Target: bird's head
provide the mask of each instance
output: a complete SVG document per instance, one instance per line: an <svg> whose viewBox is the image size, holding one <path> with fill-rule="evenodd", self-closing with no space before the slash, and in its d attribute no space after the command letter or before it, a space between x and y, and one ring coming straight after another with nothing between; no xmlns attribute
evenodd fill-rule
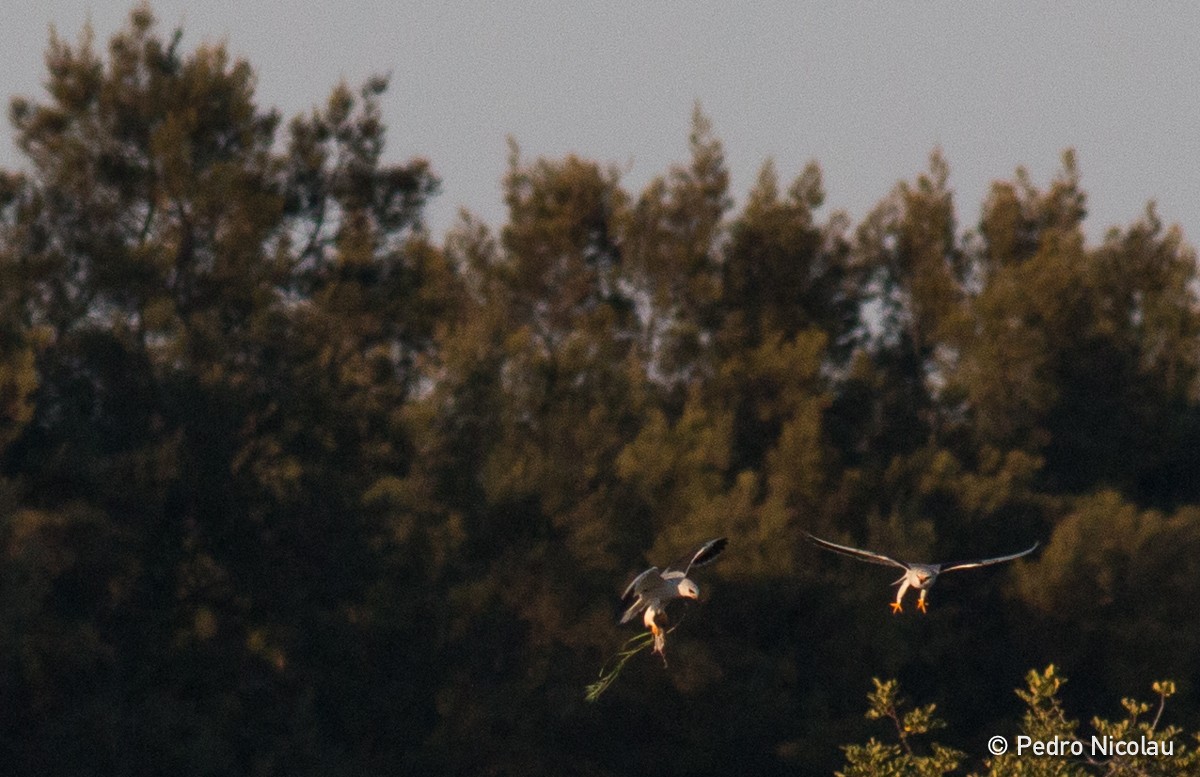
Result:
<svg viewBox="0 0 1200 777"><path fill-rule="evenodd" d="M685 578L679 583L678 590L680 597L692 599L697 599L699 595L699 589L695 582L688 578Z"/></svg>

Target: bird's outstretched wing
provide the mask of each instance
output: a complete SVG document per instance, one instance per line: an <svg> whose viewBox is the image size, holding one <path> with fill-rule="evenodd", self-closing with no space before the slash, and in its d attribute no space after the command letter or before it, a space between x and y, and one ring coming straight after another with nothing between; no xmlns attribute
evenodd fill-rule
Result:
<svg viewBox="0 0 1200 777"><path fill-rule="evenodd" d="M702 566L712 562L722 553L728 543L727 537L718 537L704 542L667 567L668 572L681 572L684 577L694 567Z"/></svg>
<svg viewBox="0 0 1200 777"><path fill-rule="evenodd" d="M1032 553L1039 545L1036 541L1033 546L1023 551L1016 553L999 557L979 560L961 561L945 563L939 565L939 572L945 572L980 567L1009 561L1017 559Z"/></svg>
<svg viewBox="0 0 1200 777"><path fill-rule="evenodd" d="M647 591L661 584L663 578L658 567L651 567L641 573L630 582L622 596L622 603L628 605L619 622L623 624L627 622L637 615L646 606L647 601L643 594Z"/></svg>
<svg viewBox="0 0 1200 777"><path fill-rule="evenodd" d="M621 598L623 602L628 600L635 595L639 595L648 588L658 583L661 579L660 570L656 567L651 567L638 575L631 581L623 593Z"/></svg>
<svg viewBox="0 0 1200 777"><path fill-rule="evenodd" d="M870 563L896 567L907 570L910 566L905 563L874 552L833 543L819 538L805 531L805 534L809 540L820 547Z"/></svg>

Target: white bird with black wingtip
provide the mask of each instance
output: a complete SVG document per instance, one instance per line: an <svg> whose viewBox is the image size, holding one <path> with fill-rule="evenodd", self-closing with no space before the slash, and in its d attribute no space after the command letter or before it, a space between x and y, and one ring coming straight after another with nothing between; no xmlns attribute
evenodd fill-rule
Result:
<svg viewBox="0 0 1200 777"><path fill-rule="evenodd" d="M920 592L916 607L926 613L926 593L941 573L985 566L1011 561L1030 554L1038 547L1038 543L1023 551L998 557L976 560L929 564L923 563L903 562L875 552L832 543L805 532L809 540L820 547L870 563L896 567L904 570L904 575L892 584L900 586L895 599L890 605L893 613L902 612L902 599L910 587Z"/></svg>
<svg viewBox="0 0 1200 777"><path fill-rule="evenodd" d="M699 586L687 576L692 569L710 563L718 557L727 545L727 538L719 537L705 542L677 561L660 571L659 567L652 567L637 575L622 594L622 602L631 602L619 622L627 623L644 610L643 621L654 637L654 652L664 656L666 615L666 604L675 599L697 599L699 595Z"/></svg>

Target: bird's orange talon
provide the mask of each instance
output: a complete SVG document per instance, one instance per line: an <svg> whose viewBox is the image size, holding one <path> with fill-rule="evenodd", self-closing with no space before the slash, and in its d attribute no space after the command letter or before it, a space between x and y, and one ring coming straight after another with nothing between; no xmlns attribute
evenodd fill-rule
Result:
<svg viewBox="0 0 1200 777"><path fill-rule="evenodd" d="M893 614L903 612L902 606L900 602L891 602L890 605Z"/></svg>
<svg viewBox="0 0 1200 777"><path fill-rule="evenodd" d="M927 612L926 604L924 600L919 600L917 605L919 610L923 613Z"/></svg>

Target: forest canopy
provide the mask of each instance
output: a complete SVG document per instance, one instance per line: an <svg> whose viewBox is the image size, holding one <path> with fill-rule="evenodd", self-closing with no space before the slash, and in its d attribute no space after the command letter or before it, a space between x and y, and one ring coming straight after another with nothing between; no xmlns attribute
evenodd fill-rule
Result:
<svg viewBox="0 0 1200 777"><path fill-rule="evenodd" d="M1087 198L1071 150L1046 188L1019 169L961 212L941 153L909 181L882 182L880 203L858 223L827 207L819 163L783 177L769 160L736 209L722 142L698 106L678 161L640 191L627 190L616 166L576 156L528 159L513 142L503 187L508 219L493 226L467 214L443 237L429 234L421 213L439 187L435 159L390 160L381 110L388 79L338 85L309 112L287 119L257 101L253 66L215 44L184 51L181 31L164 35L144 6L106 43L50 39L45 94L9 103L23 170L0 170L0 696L0 760L16 774L694 774L1058 773L987 755L987 737L1037 727L1061 733L1071 718L1110 724L1124 697L1171 696L1162 722L1191 753L1200 721L1200 287L1194 248L1150 206L1095 244L1084 238ZM633 574L716 535L730 538L668 642L669 663L639 655L596 705L584 702L584 686L637 627L618 627L618 596ZM891 573L821 553L803 540L806 532L905 559L942 560L999 555L1042 543L1030 559L941 581L926 614L889 612ZM913 755L907 735L933 726L931 710L900 729L896 685L871 678L898 678L907 694L949 721L935 749ZM1183 775L1196 760L1137 767Z"/></svg>

